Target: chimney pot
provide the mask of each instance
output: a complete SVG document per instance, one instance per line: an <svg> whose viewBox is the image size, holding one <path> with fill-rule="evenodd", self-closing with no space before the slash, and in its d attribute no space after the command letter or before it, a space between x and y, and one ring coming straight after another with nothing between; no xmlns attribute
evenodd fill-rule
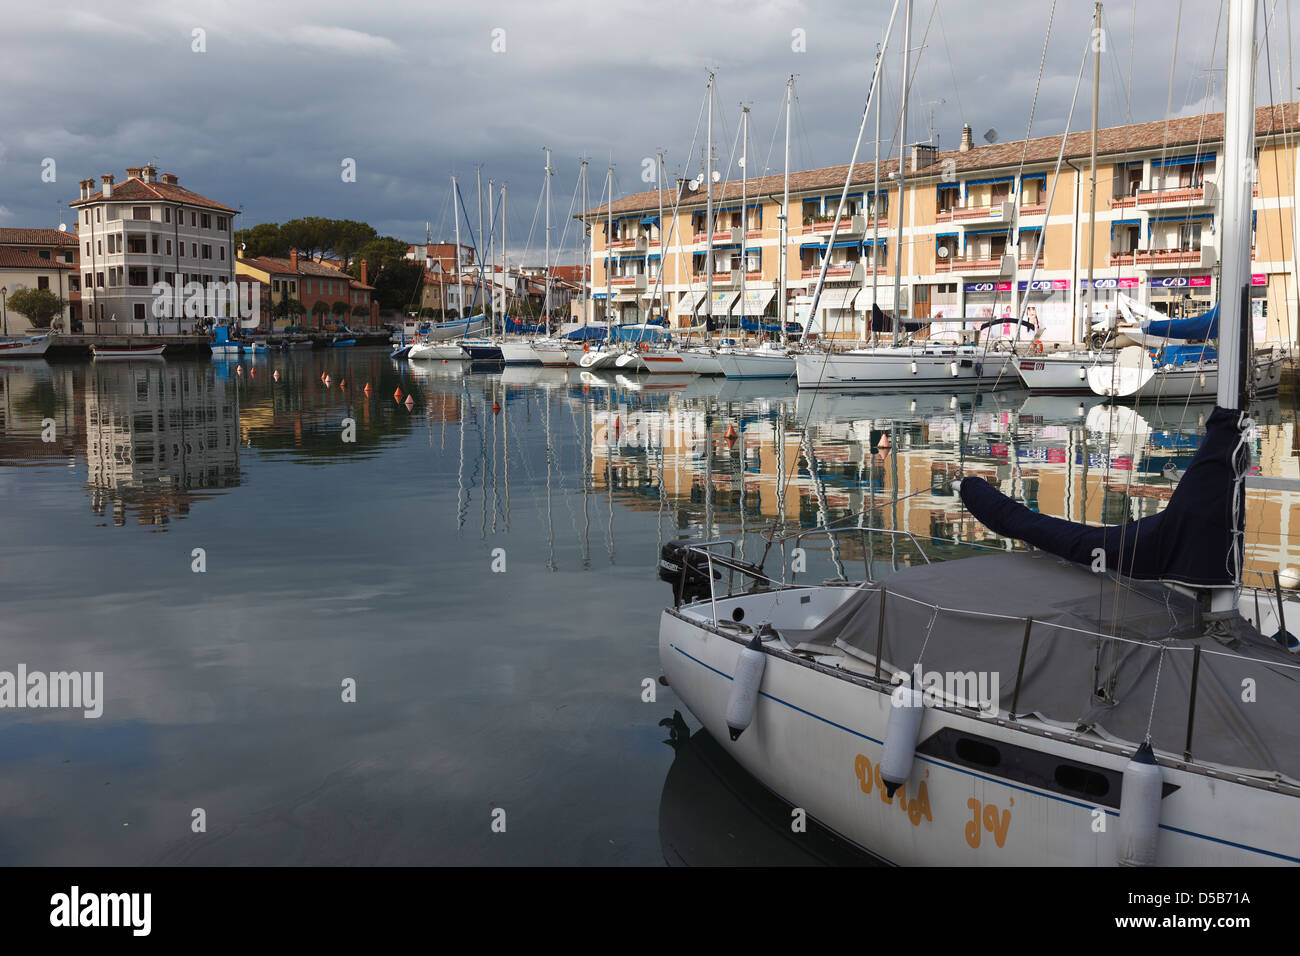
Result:
<svg viewBox="0 0 1300 956"><path fill-rule="evenodd" d="M296 274L299 269L299 252L297 248L293 248L290 250L291 254L291 264L293 272Z"/></svg>
<svg viewBox="0 0 1300 956"><path fill-rule="evenodd" d="M363 257L360 261L360 271L361 283L364 285L368 285L367 276L367 260Z"/></svg>
<svg viewBox="0 0 1300 956"><path fill-rule="evenodd" d="M103 199L111 198L113 190L114 178L113 174L104 174L101 176Z"/></svg>
<svg viewBox="0 0 1300 956"><path fill-rule="evenodd" d="M962 152L969 151L973 146L973 135L971 126L967 124L963 126L960 144L958 150Z"/></svg>

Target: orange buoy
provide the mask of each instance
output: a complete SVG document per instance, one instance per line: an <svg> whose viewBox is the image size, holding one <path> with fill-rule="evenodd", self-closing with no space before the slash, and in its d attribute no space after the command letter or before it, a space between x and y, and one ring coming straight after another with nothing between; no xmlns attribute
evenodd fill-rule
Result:
<svg viewBox="0 0 1300 956"><path fill-rule="evenodd" d="M277 382L279 381L279 374L278 370L274 370L276 371L273 371L273 380Z"/></svg>
<svg viewBox="0 0 1300 956"><path fill-rule="evenodd" d="M394 394L395 401L400 403L403 397L403 393L399 386L395 391Z"/></svg>
<svg viewBox="0 0 1300 956"><path fill-rule="evenodd" d="M615 427L615 431L618 435L621 431L621 418L618 416L616 416Z"/></svg>
<svg viewBox="0 0 1300 956"><path fill-rule="evenodd" d="M878 442L877 448L884 449L890 448L892 444L889 438L888 434L883 434Z"/></svg>
<svg viewBox="0 0 1300 956"><path fill-rule="evenodd" d="M340 382L340 388L341 388L345 387L346 381L345 383L345 379L341 379Z"/></svg>
<svg viewBox="0 0 1300 956"><path fill-rule="evenodd" d="M493 406L493 414L499 414L501 410L501 407L498 401L494 401Z"/></svg>
<svg viewBox="0 0 1300 956"><path fill-rule="evenodd" d="M237 365L236 369L237 375L242 375L242 365Z"/></svg>
<svg viewBox="0 0 1300 956"><path fill-rule="evenodd" d="M733 445L738 438L738 434L733 424L729 423L728 427L725 433L725 437L729 445Z"/></svg>
<svg viewBox="0 0 1300 956"><path fill-rule="evenodd" d="M363 391L367 396L371 393L372 389L371 390L371 385L367 382L363 389Z"/></svg>
<svg viewBox="0 0 1300 956"><path fill-rule="evenodd" d="M249 374L250 378L255 377L255 367L250 367Z"/></svg>

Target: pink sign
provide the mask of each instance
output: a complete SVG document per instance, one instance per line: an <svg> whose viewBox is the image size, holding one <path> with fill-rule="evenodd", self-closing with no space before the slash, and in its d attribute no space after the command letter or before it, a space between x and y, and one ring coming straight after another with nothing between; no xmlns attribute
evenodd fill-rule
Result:
<svg viewBox="0 0 1300 956"><path fill-rule="evenodd" d="M1201 275L1199 276L1193 276L1189 277L1189 286L1194 287L1207 287L1211 285L1211 275Z"/></svg>
<svg viewBox="0 0 1300 956"><path fill-rule="evenodd" d="M1135 277L1129 277L1127 278L1098 278L1094 280L1094 285L1096 289L1100 290L1130 288L1137 288L1140 280ZM1080 280L1080 286L1086 290L1088 282L1086 278Z"/></svg>
<svg viewBox="0 0 1300 956"><path fill-rule="evenodd" d="M1252 286L1263 286L1267 284L1267 274L1252 274L1251 279Z"/></svg>

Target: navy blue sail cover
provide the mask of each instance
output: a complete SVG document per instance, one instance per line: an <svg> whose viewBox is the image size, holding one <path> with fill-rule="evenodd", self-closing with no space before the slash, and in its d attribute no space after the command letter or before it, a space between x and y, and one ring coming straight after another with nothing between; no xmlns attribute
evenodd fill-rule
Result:
<svg viewBox="0 0 1300 956"><path fill-rule="evenodd" d="M1242 412L1215 406L1199 448L1163 511L1126 524L1096 527L1036 513L1004 495L980 477L966 477L960 482L960 496L972 515L994 533L1019 540L1070 561L1093 566L1095 549L1105 551L1105 568L1135 579L1164 581L1196 587L1232 586L1235 582L1233 569L1240 561L1240 542L1234 538L1233 529L1244 527L1244 494L1238 499L1237 514L1233 515L1235 473L1244 473L1249 461L1249 451L1241 441ZM1238 562L1229 561L1235 546ZM1233 455L1240 457L1234 468Z"/></svg>
<svg viewBox="0 0 1300 956"><path fill-rule="evenodd" d="M1142 331L1148 335L1177 340L1190 341L1201 341L1218 338L1218 320L1219 308L1217 303L1212 309L1197 316L1181 319L1169 319L1148 321L1142 325Z"/></svg>
<svg viewBox="0 0 1300 956"><path fill-rule="evenodd" d="M891 316L883 312L877 304L873 303L870 324L870 330L877 332L883 332L892 331L897 318L896 314ZM899 323L901 331L916 331L928 326L930 322L915 322L903 321Z"/></svg>

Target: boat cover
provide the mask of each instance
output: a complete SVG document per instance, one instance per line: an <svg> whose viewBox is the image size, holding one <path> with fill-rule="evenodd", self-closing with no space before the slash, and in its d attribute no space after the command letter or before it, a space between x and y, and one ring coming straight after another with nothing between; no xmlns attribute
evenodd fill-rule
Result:
<svg viewBox="0 0 1300 956"><path fill-rule="evenodd" d="M1234 495L1235 475L1244 474L1249 454L1240 438L1244 413L1215 406L1196 454L1163 511L1131 522L1101 528L1040 514L1009 498L979 477L962 478L960 496L974 517L996 534L1014 538L1075 562L1092 566L1097 549L1104 551L1106 568L1133 578L1171 582L1194 587L1228 587L1236 584L1230 557L1235 546L1240 559L1240 542L1234 539L1233 528L1244 528L1244 495Z"/></svg>
<svg viewBox="0 0 1300 956"><path fill-rule="evenodd" d="M996 675L999 707L1008 712L1016 695L1017 673L1027 618L1032 620L1016 710L1069 728L1088 727L1108 739L1135 744L1143 740L1150 720L1152 744L1159 750L1180 755L1185 745L1194 648L1201 648L1191 752L1194 758L1265 776L1279 775L1300 783L1300 725L1296 704L1300 661L1240 619L1224 640L1204 636L1197 600L1155 583L1126 581L1111 574L1098 574L1042 552L1011 552L918 566L899 571L878 585L861 589L811 631L782 631L785 641L807 647L834 645L852 656L875 659L882 587L886 590L882 659L900 670L963 674ZM1255 697L1242 701L1245 680L1253 681Z"/></svg>
<svg viewBox="0 0 1300 956"><path fill-rule="evenodd" d="M1200 341L1218 338L1218 320L1219 308L1217 303L1212 309L1197 316L1181 319L1165 319L1149 321L1142 324L1142 331L1147 335L1164 338L1188 341Z"/></svg>
<svg viewBox="0 0 1300 956"><path fill-rule="evenodd" d="M514 333L545 333L547 330L545 324L526 324L519 320L513 317L507 317L507 331Z"/></svg>
<svg viewBox="0 0 1300 956"><path fill-rule="evenodd" d="M893 330L896 316L890 316L883 312L878 305L873 303L871 312L870 331L885 332ZM901 321L899 330L906 331L916 331L924 328L931 324L930 322L917 322Z"/></svg>
<svg viewBox="0 0 1300 956"><path fill-rule="evenodd" d="M584 326L570 331L559 337L574 341L588 341L603 340L608 334L608 327L601 325L593 325L591 326Z"/></svg>

